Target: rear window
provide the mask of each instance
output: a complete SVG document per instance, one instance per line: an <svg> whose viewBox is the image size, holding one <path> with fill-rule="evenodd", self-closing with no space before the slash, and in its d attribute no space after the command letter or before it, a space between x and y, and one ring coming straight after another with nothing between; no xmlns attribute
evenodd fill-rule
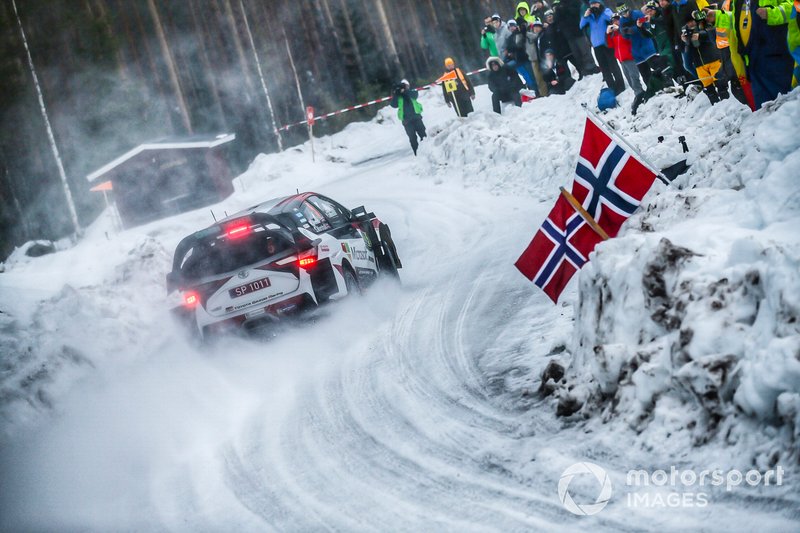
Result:
<svg viewBox="0 0 800 533"><path fill-rule="evenodd" d="M273 257L277 259L292 246L283 236L271 231L259 228L247 236L235 239L221 238L211 239L197 245L188 251L182 260L180 268L182 276L186 279L197 279L221 274L242 269L255 264L269 262Z"/></svg>

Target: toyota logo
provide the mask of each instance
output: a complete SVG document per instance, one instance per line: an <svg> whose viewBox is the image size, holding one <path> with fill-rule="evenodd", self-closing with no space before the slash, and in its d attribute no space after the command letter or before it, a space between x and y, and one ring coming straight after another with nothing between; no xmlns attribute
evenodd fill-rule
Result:
<svg viewBox="0 0 800 533"><path fill-rule="evenodd" d="M244 270L242 271L241 271L237 274L240 279L244 279L248 277L249 275L249 271L245 270Z"/></svg>

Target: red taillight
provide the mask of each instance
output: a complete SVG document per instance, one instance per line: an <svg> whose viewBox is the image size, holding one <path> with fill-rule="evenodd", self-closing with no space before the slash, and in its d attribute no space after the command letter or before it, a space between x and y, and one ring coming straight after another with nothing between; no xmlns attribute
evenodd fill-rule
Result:
<svg viewBox="0 0 800 533"><path fill-rule="evenodd" d="M200 299L198 293L191 291L193 292L186 292L184 295L184 305L188 308L193 308L199 304Z"/></svg>
<svg viewBox="0 0 800 533"><path fill-rule="evenodd" d="M317 258L315 257L305 257L298 260L298 262L299 266L302 267L306 268L312 266L317 262Z"/></svg>
<svg viewBox="0 0 800 533"><path fill-rule="evenodd" d="M233 239L240 238L249 234L251 231L249 223L244 223L242 224L238 224L232 225L227 227L225 231L228 238Z"/></svg>

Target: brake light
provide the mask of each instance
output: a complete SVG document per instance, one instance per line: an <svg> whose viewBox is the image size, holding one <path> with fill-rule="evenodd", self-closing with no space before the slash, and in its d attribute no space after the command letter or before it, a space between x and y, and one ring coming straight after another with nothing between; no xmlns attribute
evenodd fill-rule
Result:
<svg viewBox="0 0 800 533"><path fill-rule="evenodd" d="M199 303L200 299L198 293L194 292L195 291L191 291L184 294L184 305L188 308L192 308L196 307Z"/></svg>
<svg viewBox="0 0 800 533"><path fill-rule="evenodd" d="M248 235L251 231L249 223L244 223L228 226L226 229L226 234L228 238L233 239L240 238Z"/></svg>
<svg viewBox="0 0 800 533"><path fill-rule="evenodd" d="M299 267L303 268L308 269L314 266L318 259L317 249L318 248L314 247L298 254L298 258L297 263Z"/></svg>

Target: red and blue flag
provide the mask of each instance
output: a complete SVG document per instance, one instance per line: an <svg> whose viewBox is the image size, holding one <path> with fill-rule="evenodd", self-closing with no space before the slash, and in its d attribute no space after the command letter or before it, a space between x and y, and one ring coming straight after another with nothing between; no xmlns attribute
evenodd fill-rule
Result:
<svg viewBox="0 0 800 533"><path fill-rule="evenodd" d="M571 193L588 213L610 237L617 236L622 225L636 210L656 178L656 174L589 117L586 122L583 139ZM526 249L515 264L518 270L556 302L572 276L589 260L589 255L602 239L563 196L559 196L554 207Z"/></svg>

